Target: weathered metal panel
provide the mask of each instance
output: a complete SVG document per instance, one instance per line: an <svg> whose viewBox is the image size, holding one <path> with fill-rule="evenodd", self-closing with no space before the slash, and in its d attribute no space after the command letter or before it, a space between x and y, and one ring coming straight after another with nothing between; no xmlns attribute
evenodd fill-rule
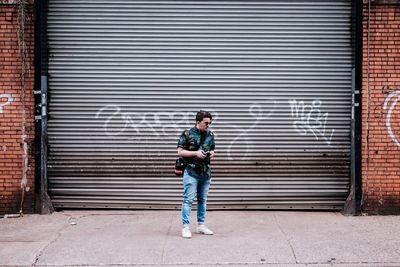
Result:
<svg viewBox="0 0 400 267"><path fill-rule="evenodd" d="M217 155L213 163L213 180L209 198L209 208L308 208L339 209L343 205L349 189L352 52L351 47L351 1L103 1L70 1L50 0L48 16L49 72L49 118L48 122L49 152L48 165L51 196L55 207L168 208L179 208L182 194L182 180L173 174L177 138L183 130L194 125L195 112L202 109L211 111L215 117L211 128L216 133Z"/></svg>

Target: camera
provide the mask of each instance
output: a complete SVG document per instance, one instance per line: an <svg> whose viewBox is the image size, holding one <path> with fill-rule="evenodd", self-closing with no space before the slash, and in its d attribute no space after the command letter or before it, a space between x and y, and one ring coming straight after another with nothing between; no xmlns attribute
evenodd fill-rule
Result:
<svg viewBox="0 0 400 267"><path fill-rule="evenodd" d="M211 151L210 153L210 151L206 151L205 153L206 155L204 159L204 161L206 164L210 164Z"/></svg>

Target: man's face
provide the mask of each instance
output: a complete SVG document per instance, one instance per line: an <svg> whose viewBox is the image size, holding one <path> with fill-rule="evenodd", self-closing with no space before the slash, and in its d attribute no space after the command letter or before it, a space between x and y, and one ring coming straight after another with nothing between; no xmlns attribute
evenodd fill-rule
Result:
<svg viewBox="0 0 400 267"><path fill-rule="evenodd" d="M211 119L209 118L202 118L204 119L200 122L197 122L197 123L196 127L202 132L208 131L207 130L211 124Z"/></svg>

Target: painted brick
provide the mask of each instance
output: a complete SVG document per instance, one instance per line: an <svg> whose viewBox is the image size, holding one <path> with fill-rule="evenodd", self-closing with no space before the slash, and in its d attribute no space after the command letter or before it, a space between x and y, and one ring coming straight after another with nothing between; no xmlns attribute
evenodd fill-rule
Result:
<svg viewBox="0 0 400 267"><path fill-rule="evenodd" d="M363 14L363 54L362 117L363 131L362 142L362 169L363 191L363 211L370 214L400 214L400 200L398 192L400 185L400 108L400 70L399 66L400 58L400 31L398 27L400 23L400 17L394 14L400 14L400 5L372 4L370 8L371 17L368 18L368 6L366 3ZM370 37L368 43L368 19L370 20ZM369 106L366 105L369 98ZM369 48L369 59L367 54ZM385 100L387 105L385 109Z"/></svg>
<svg viewBox="0 0 400 267"><path fill-rule="evenodd" d="M21 147L22 141L22 121L23 115L22 106L21 59L21 54L18 45L17 33L18 27L18 9L16 3L12 4L0 4L0 88L0 188L0 215L18 212L20 208L22 192L21 183L23 173L23 158L24 154ZM25 78L26 85L25 90L25 107L28 148L28 171L27 175L28 181L29 191L25 190L24 213L30 213L34 211L34 159L32 156L32 141L34 138L34 120L32 111L34 110L33 87L34 72L33 53L34 36L33 17L33 7L31 4L27 6L27 19L25 27L25 40L28 50L28 61L29 69L26 73Z"/></svg>

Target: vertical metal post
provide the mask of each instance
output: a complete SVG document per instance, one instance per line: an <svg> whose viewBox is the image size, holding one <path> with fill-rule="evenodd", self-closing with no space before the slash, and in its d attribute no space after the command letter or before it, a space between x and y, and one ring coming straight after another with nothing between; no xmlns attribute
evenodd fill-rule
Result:
<svg viewBox="0 0 400 267"><path fill-rule="evenodd" d="M42 214L52 213L53 209L48 193L47 166L47 58L46 29L45 6L46 0L38 0L33 3L35 3L35 88L34 92L35 102L35 178L36 204L36 211Z"/></svg>
<svg viewBox="0 0 400 267"><path fill-rule="evenodd" d="M353 0L353 18L352 22L353 26L352 28L353 34L353 44L354 64L352 72L352 102L351 125L351 178L350 193L342 212L343 214L350 215L361 215L362 184L361 161L361 141L362 119L361 101L362 77L362 31L363 27L362 22L362 0Z"/></svg>

